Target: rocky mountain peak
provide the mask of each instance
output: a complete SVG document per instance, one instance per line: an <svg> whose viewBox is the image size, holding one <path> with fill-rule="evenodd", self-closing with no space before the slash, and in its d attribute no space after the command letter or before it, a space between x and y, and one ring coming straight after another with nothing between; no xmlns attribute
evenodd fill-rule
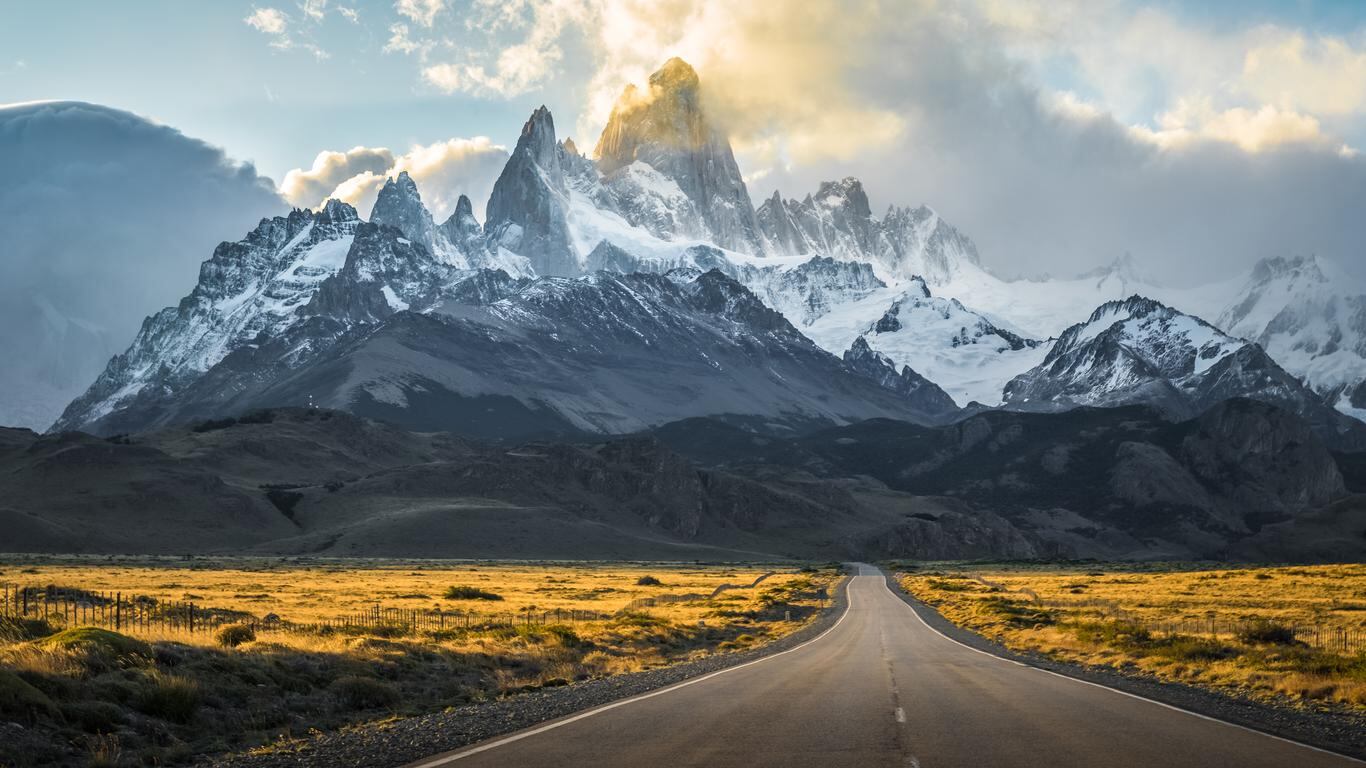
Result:
<svg viewBox="0 0 1366 768"><path fill-rule="evenodd" d="M672 57L658 70L650 76L649 83L652 88L657 88L666 92L674 92L692 90L696 90L700 84L699 76L692 66L679 57Z"/></svg>
<svg viewBox="0 0 1366 768"><path fill-rule="evenodd" d="M853 177L847 177L841 180L823 182L819 187L814 199L816 203L828 209L839 209L850 215L862 218L871 218L872 214L868 198L861 181Z"/></svg>
<svg viewBox="0 0 1366 768"><path fill-rule="evenodd" d="M359 217L355 208L349 204L335 199L328 199L316 218L321 222L340 224L359 221Z"/></svg>
<svg viewBox="0 0 1366 768"><path fill-rule="evenodd" d="M556 141L553 119L548 109L542 105L533 112L523 128L516 147L495 184L488 204L485 230L491 250L503 249L526 258L536 274L564 276L580 274L581 266L570 237L567 214L569 190L561 160L561 148Z"/></svg>
<svg viewBox="0 0 1366 768"><path fill-rule="evenodd" d="M434 237L435 226L431 215L422 202L416 184L405 170L396 177L388 178L380 191L371 214L371 222L378 225L395 227L407 237L424 244L430 250L434 249Z"/></svg>
<svg viewBox="0 0 1366 768"><path fill-rule="evenodd" d="M694 69L681 60L672 59L650 77L647 92L627 87L616 104L595 149L599 169L609 181L636 163L645 163L676 186L698 210L711 240L722 248L761 255L769 250L756 220L753 205L725 133L714 123L706 112L700 82Z"/></svg>

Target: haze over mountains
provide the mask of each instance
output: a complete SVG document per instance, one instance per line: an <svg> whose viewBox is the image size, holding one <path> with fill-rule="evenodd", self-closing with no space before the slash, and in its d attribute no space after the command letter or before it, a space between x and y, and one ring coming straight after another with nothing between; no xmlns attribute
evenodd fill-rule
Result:
<svg viewBox="0 0 1366 768"><path fill-rule="evenodd" d="M461 197L452 216L435 222L407 173L382 187L368 222L342 202L265 220L238 242L223 242L201 266L198 283L179 304L148 318L128 349L71 403L51 431L81 430L101 437L171 431L280 406L330 408L427 433L516 442L538 439L602 440L629 433L671 434L671 425L691 418L799 447L805 435L918 449L895 459L907 465L884 476L831 449L778 451L786 471L814 472L819 492L866 474L887 487L855 505L857 524L833 524L846 554L930 545L905 530L903 516L942 495L965 500L962 526L986 525L994 538L981 552L1103 555L1226 552L1299 514L1353 503L1332 452L1366 451L1366 290L1312 257L1264 261L1249 275L1198 289L1163 288L1129 261L1071 280L1005 281L983 267L973 242L930 208L889 206L879 217L857 178L829 181L807 195L775 194L756 209L724 132L707 116L698 73L676 58L651 76L647 90L627 89L615 108L591 158L557 135L553 115L538 108L527 121L478 222L472 200ZM1292 452L1303 470L1274 490L1247 491L1230 473L1226 449L1200 442L1235 414L1258 413L1226 434L1264 460ZM1060 452L1057 429L1067 433L1065 453L1099 451L1081 481ZM1155 504L1171 517L1158 531L1121 518ZM765 538L682 539L748 551ZM960 458L915 453L938 441L958 442ZM1092 521L1083 490L1105 501L1111 517ZM971 536L955 528L942 552L968 552ZM924 466L947 467L965 484L929 479ZM819 550L815 540L782 539L792 553ZM983 443L968 424L1014 436ZM51 439L16 438L26 455ZM311 488L328 482L314 473L291 481ZM276 540L276 533L245 534L252 545ZM887 545L888 536L912 537L919 544ZM466 448L494 463L492 447Z"/></svg>

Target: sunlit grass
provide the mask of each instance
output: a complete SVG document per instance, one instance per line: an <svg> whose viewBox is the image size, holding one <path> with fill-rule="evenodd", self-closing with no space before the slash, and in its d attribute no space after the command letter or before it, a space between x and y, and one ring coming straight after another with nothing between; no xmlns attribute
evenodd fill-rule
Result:
<svg viewBox="0 0 1366 768"><path fill-rule="evenodd" d="M1366 652L1334 648L1329 640L1340 631L1366 632L1366 565L1211 568L1165 564L1091 565L1072 567L1016 566L975 566L947 563L918 565L900 579L904 587L954 621L1013 647L1085 664L1105 665L1253 697L1290 699L1301 703L1332 702L1366 711ZM1321 638L1306 635L1304 628L1322 629ZM1289 632L1301 628L1299 641Z"/></svg>
<svg viewBox="0 0 1366 768"><path fill-rule="evenodd" d="M80 760L101 761L113 752L146 764L172 764L202 753L283 744L313 728L327 729L390 716L412 714L671 664L714 653L754 647L795 630L813 617L838 576L833 569L799 573L791 567L654 564L488 564L419 562L303 563L260 560L102 562L65 558L61 561L0 564L0 581L39 588L48 585L172 601L193 601L197 606L279 617L287 629L235 633L227 643L218 628L190 633L158 626L125 628L121 636L73 628L63 635L60 621L11 624L0 640L0 670L33 687L42 700L21 697L25 712L0 711L0 717L17 718L51 737L52 755L33 757L56 764L64 745L86 745ZM435 631L399 626L309 627L375 607L458 610L515 620ZM544 611L593 611L593 620L542 623ZM687 601L630 607L637 599L694 594ZM723 583L745 586L712 596ZM13 757L0 744L0 764ZM776 569L754 589L746 586Z"/></svg>

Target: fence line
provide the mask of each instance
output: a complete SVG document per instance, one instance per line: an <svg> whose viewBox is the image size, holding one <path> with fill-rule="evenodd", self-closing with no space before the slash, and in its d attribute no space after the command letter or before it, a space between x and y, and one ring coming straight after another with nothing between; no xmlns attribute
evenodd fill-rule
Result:
<svg viewBox="0 0 1366 768"><path fill-rule="evenodd" d="M669 604L698 601L713 599L724 592L731 590L753 588L778 572L768 572L761 575L749 584L740 584L724 583L716 587L710 594L694 593L672 594L661 595L632 599L616 613L623 613L647 607Z"/></svg>
<svg viewBox="0 0 1366 768"><path fill-rule="evenodd" d="M1041 607L1065 609L1089 608L1098 610L1102 617L1125 623L1155 633L1167 636L1183 635L1214 640L1233 639L1253 633L1266 626L1268 619L1233 619L1213 617L1160 620L1144 617L1127 610L1114 600L1091 598L1073 600L1059 599L1042 599L1031 590L1018 590L1029 595L1033 604ZM1296 641L1315 649L1346 654L1366 652L1366 629L1317 625L1285 624L1286 628Z"/></svg>
<svg viewBox="0 0 1366 768"><path fill-rule="evenodd" d="M160 601L150 597L91 591L53 586L40 587L0 584L0 617L11 619L38 619L67 626L96 626L123 632L213 632L228 624L244 624L259 632L282 631L312 631L319 632L385 628L431 632L464 629L527 626L607 620L611 613L577 609L538 609L534 607L490 613L462 610L385 608L378 604L331 619L314 622L290 622L270 613L260 618L246 612L200 606L192 601Z"/></svg>

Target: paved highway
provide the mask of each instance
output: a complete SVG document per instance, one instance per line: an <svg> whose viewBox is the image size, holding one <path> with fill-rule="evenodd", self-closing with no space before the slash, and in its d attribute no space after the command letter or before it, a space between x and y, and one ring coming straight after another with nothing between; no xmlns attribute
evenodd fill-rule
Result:
<svg viewBox="0 0 1366 768"><path fill-rule="evenodd" d="M1192 768L1359 766L1363 763L1008 661L958 644L929 628L888 587L877 569L862 567L849 586L849 609L829 631L806 644L780 654L413 764L414 768L502 766L593 766L597 768L643 768L653 766L828 768L840 766L915 768L1013 766L1188 766Z"/></svg>

